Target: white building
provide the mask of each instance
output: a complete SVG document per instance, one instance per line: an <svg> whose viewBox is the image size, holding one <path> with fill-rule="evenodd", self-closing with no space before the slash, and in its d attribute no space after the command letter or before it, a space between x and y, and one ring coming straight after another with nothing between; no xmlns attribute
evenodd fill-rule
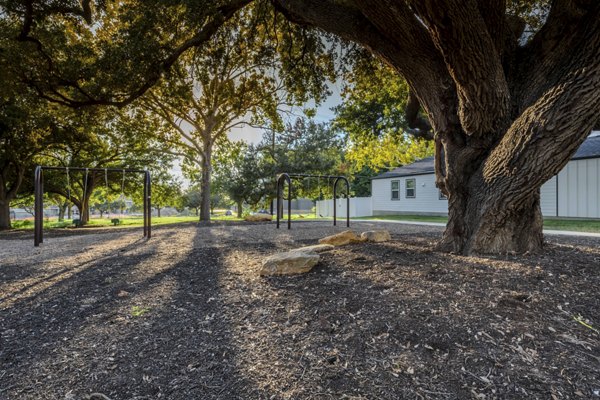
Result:
<svg viewBox="0 0 600 400"><path fill-rule="evenodd" d="M544 184L541 189L541 206L543 215L547 217L592 218L600 218L600 131L594 131L581 146L563 170ZM448 203L435 184L433 156L384 173L372 179L372 211L374 215L409 214L432 215L447 215Z"/></svg>

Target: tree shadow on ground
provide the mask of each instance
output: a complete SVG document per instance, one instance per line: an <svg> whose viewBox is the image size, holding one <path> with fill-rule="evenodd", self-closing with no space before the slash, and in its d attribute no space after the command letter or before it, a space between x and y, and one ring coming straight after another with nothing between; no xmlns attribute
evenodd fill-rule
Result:
<svg viewBox="0 0 600 400"><path fill-rule="evenodd" d="M305 234L308 226L269 234L257 227L194 228L191 234L180 236L180 230L170 229L136 250L121 251L90 264L34 296L17 301L3 313L0 349L0 397L16 398L79 398L94 391L104 393L112 399L153 398L185 399L314 398L467 398L481 396L508 398L534 398L592 396L594 388L600 387L597 369L599 351L597 334L572 319L575 313L598 321L599 297L596 289L600 281L593 264L599 253L591 247L574 247L552 244L543 256L465 257L431 251L431 235L395 234L393 243L358 244L323 253L321 262L308 274L292 277L260 278L257 273L262 258L277 251L315 243L318 236Z"/></svg>

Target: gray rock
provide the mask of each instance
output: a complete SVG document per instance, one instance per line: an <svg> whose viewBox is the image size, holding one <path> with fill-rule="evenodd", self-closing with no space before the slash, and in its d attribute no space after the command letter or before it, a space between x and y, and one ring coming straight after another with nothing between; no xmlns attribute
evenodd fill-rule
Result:
<svg viewBox="0 0 600 400"><path fill-rule="evenodd" d="M351 230L347 230L337 234L325 237L319 240L319 244L329 244L334 246L338 246L345 245L351 243L359 242L363 241L355 232Z"/></svg>
<svg viewBox="0 0 600 400"><path fill-rule="evenodd" d="M391 236L388 230L376 230L374 231L367 231L362 233L361 235L361 239L365 241L374 242L385 242L391 240Z"/></svg>
<svg viewBox="0 0 600 400"><path fill-rule="evenodd" d="M334 246L330 244L319 244L315 245L307 246L291 250L289 251L292 252L305 252L320 253L326 251L332 250L336 246Z"/></svg>
<svg viewBox="0 0 600 400"><path fill-rule="evenodd" d="M318 263L320 256L314 252L310 251L291 251L283 253L279 253L271 256L264 260L260 273L261 276L268 276L287 275L300 274L308 272Z"/></svg>

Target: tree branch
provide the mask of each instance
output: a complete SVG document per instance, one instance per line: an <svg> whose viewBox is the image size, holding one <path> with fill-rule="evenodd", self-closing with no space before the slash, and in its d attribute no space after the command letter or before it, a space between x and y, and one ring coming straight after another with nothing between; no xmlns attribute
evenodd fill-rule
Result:
<svg viewBox="0 0 600 400"><path fill-rule="evenodd" d="M426 24L436 46L442 54L449 73L456 84L459 103L458 114L463 129L469 136L482 137L500 131L504 126L510 110L510 94L498 52L475 0L449 0L442 3L432 0L411 0L411 5ZM490 22L496 18L488 16Z"/></svg>
<svg viewBox="0 0 600 400"><path fill-rule="evenodd" d="M431 140L433 138L433 134L431 124L424 118L419 115L419 112L421 107L418 99L413 90L410 90L407 104L405 110L405 117L409 127L412 130L408 132L413 136Z"/></svg>
<svg viewBox="0 0 600 400"><path fill-rule="evenodd" d="M34 82L29 82L41 96L50 101L74 108L95 105L110 105L118 107L122 107L127 105L144 94L161 79L163 73L170 69L183 53L192 48L201 46L212 37L217 30L239 10L248 4L253 0L232 0L229 4L219 7L211 20L197 33L172 51L170 55L164 59L146 74L146 81L138 88L120 99L116 99L112 97L100 98L91 98L79 84L72 82L65 86L73 88L84 95L85 99L81 100L69 97L59 92L60 85L49 90L53 95L49 93ZM30 5L31 13L26 12L22 31L19 37L20 41L32 41L39 44L38 49L41 44L38 40L29 36L33 22L33 10L32 1L28 1L26 5ZM55 71L47 71L52 75Z"/></svg>

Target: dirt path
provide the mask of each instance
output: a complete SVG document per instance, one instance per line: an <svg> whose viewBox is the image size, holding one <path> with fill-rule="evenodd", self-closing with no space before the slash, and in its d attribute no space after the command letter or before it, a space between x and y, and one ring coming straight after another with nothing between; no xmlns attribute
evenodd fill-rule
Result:
<svg viewBox="0 0 600 400"><path fill-rule="evenodd" d="M0 237L0 399L82 399L96 391L114 399L369 399L600 398L600 239L552 237L543 256L487 258L450 255L434 252L431 245L441 228L369 222L353 223L357 231L383 226L392 232L393 242L377 244L356 244L323 254L321 262L309 275L285 278L259 278L256 273L263 257L278 251L315 243L318 238L346 228L333 228L326 223L302 222L287 230L276 231L273 225L241 225L198 227L192 224L157 228L151 241L143 241L139 230L106 231L81 235L61 234L48 237L40 248L33 248L31 238Z"/></svg>

